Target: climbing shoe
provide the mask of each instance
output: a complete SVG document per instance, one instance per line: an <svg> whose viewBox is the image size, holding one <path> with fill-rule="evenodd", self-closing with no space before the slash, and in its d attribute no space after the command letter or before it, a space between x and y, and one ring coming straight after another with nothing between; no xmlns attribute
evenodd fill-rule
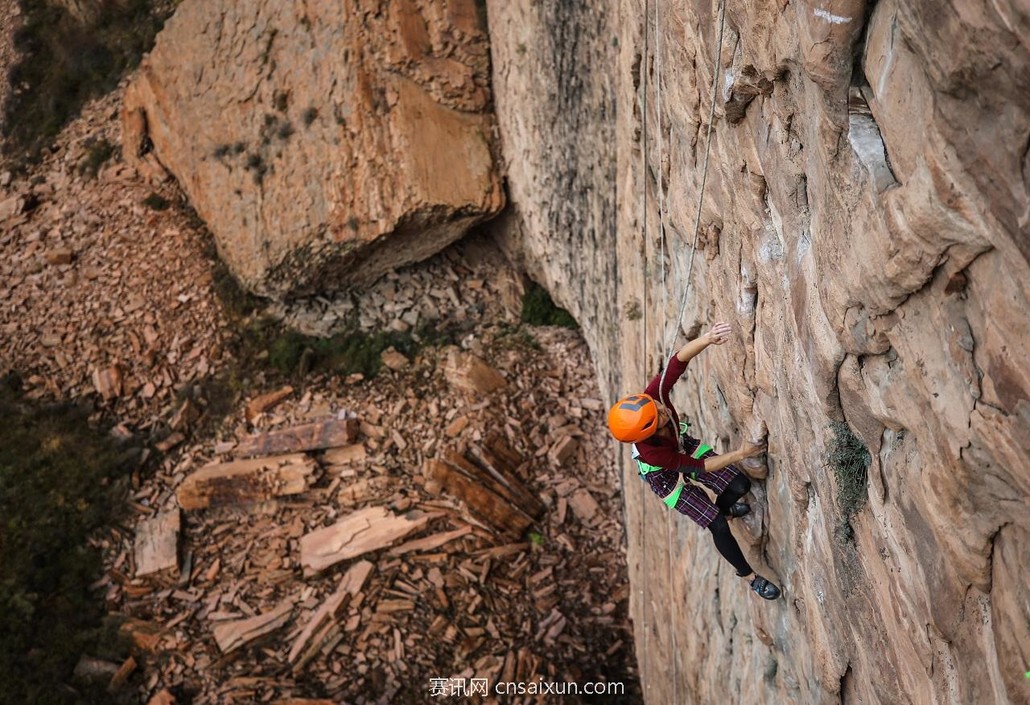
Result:
<svg viewBox="0 0 1030 705"><path fill-rule="evenodd" d="M736 502L723 513L730 518L737 518L742 517L750 513L751 509L750 505L745 502Z"/></svg>
<svg viewBox="0 0 1030 705"><path fill-rule="evenodd" d="M750 588L760 596L767 600L775 600L780 596L781 591L775 584L761 576L756 574L750 583Z"/></svg>

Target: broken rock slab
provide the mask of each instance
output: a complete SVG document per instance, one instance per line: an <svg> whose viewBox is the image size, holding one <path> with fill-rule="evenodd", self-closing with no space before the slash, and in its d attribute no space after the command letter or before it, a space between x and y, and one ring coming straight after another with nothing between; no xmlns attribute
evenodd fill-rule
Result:
<svg viewBox="0 0 1030 705"><path fill-rule="evenodd" d="M444 368L445 376L449 383L469 395L484 395L505 387L507 383L503 375L481 358L473 354L460 351L456 347L448 351Z"/></svg>
<svg viewBox="0 0 1030 705"><path fill-rule="evenodd" d="M340 630L338 620L351 599L360 592L373 569L373 564L368 561L359 561L351 566L341 580L335 592L315 611L293 643L286 659L292 664L295 673L300 671L329 641L337 636Z"/></svg>
<svg viewBox="0 0 1030 705"><path fill-rule="evenodd" d="M294 598L288 598L271 612L260 614L250 618L219 623L213 629L213 634L216 642L222 652L227 654L255 640L276 630L288 622L295 602Z"/></svg>
<svg viewBox="0 0 1030 705"><path fill-rule="evenodd" d="M324 421L301 425L274 431L252 435L241 440L234 451L236 455L243 458L317 450L332 448L353 444L358 435L359 423L356 419L347 418L343 419L333 418Z"/></svg>
<svg viewBox="0 0 1030 705"><path fill-rule="evenodd" d="M301 561L305 575L312 575L339 562L380 549L424 527L440 514L414 510L402 515L396 515L383 506L372 506L353 512L335 524L306 534L300 539Z"/></svg>
<svg viewBox="0 0 1030 705"><path fill-rule="evenodd" d="M367 454L364 444L355 444L329 449L323 455L323 461L328 465L346 465L366 460Z"/></svg>
<svg viewBox="0 0 1030 705"><path fill-rule="evenodd" d="M294 391L292 386L287 385L277 390L264 394L258 396L248 402L245 408L245 417L248 422L253 422L258 415L274 407L289 396Z"/></svg>
<svg viewBox="0 0 1030 705"><path fill-rule="evenodd" d="M121 396L123 389L123 376L119 365L113 365L106 368L95 368L92 373L92 381L94 387L104 400L110 400L115 398Z"/></svg>
<svg viewBox="0 0 1030 705"><path fill-rule="evenodd" d="M213 464L204 467L188 476L177 489L176 494L180 507L187 510L193 510L239 503L264 501L279 496L300 494L308 489L315 479L317 468L315 461L304 454L286 455Z"/></svg>
<svg viewBox="0 0 1030 705"><path fill-rule="evenodd" d="M168 572L177 574L179 567L179 537L181 525L181 516L178 508L151 518L142 520L137 527L134 551L137 578Z"/></svg>
<svg viewBox="0 0 1030 705"><path fill-rule="evenodd" d="M158 692L148 701L147 705L176 705L177 701L168 689L163 689Z"/></svg>
<svg viewBox="0 0 1030 705"><path fill-rule="evenodd" d="M533 518L520 508L509 490L458 454L451 453L446 458L428 459L422 471L427 480L433 482L448 494L460 499L472 513L480 517L499 532L513 537L521 535L533 524Z"/></svg>

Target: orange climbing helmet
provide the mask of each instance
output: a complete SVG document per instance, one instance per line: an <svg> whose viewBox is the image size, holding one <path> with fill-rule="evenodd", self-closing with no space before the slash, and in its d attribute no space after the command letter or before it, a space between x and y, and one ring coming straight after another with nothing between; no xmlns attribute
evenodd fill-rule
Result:
<svg viewBox="0 0 1030 705"><path fill-rule="evenodd" d="M612 406L608 414L608 426L613 436L618 440L624 442L637 442L648 438L658 430L658 411L656 403L650 395L641 393L628 396L621 399Z"/></svg>

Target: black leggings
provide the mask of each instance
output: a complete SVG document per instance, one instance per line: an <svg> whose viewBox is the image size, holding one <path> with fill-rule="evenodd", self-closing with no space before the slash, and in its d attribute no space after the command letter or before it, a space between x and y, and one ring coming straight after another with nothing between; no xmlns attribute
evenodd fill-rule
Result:
<svg viewBox="0 0 1030 705"><path fill-rule="evenodd" d="M746 576L753 572L751 567L745 558L736 540L732 534L725 516L719 515L708 527L712 533L715 546L721 555L732 564L739 576ZM732 505L749 491L751 484L749 479L742 473L736 477L716 499L716 504L723 513L727 512Z"/></svg>
<svg viewBox="0 0 1030 705"><path fill-rule="evenodd" d="M750 489L751 483L748 477L740 472L726 487L718 496L715 503L723 514L728 514L730 507L746 494Z"/></svg>
<svg viewBox="0 0 1030 705"><path fill-rule="evenodd" d="M733 565L739 576L747 576L753 572L751 567L745 558L736 540L732 534L724 516L718 516L708 527L712 533L715 546L722 556Z"/></svg>

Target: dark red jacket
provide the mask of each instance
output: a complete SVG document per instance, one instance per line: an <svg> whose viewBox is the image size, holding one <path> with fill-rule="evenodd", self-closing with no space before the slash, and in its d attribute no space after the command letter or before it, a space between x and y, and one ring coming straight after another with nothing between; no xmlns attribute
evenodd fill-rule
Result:
<svg viewBox="0 0 1030 705"><path fill-rule="evenodd" d="M670 399L670 393L673 386L686 370L687 363L680 361L674 353L668 362L663 384L661 374L656 375L647 386L644 392L662 403L669 409L676 432L676 440L655 435L635 444L640 460L650 465L662 468L664 470L648 473L645 477L659 496L666 496L676 486L680 472L704 472L704 460L692 458L690 453L681 451L678 440L680 419Z"/></svg>

